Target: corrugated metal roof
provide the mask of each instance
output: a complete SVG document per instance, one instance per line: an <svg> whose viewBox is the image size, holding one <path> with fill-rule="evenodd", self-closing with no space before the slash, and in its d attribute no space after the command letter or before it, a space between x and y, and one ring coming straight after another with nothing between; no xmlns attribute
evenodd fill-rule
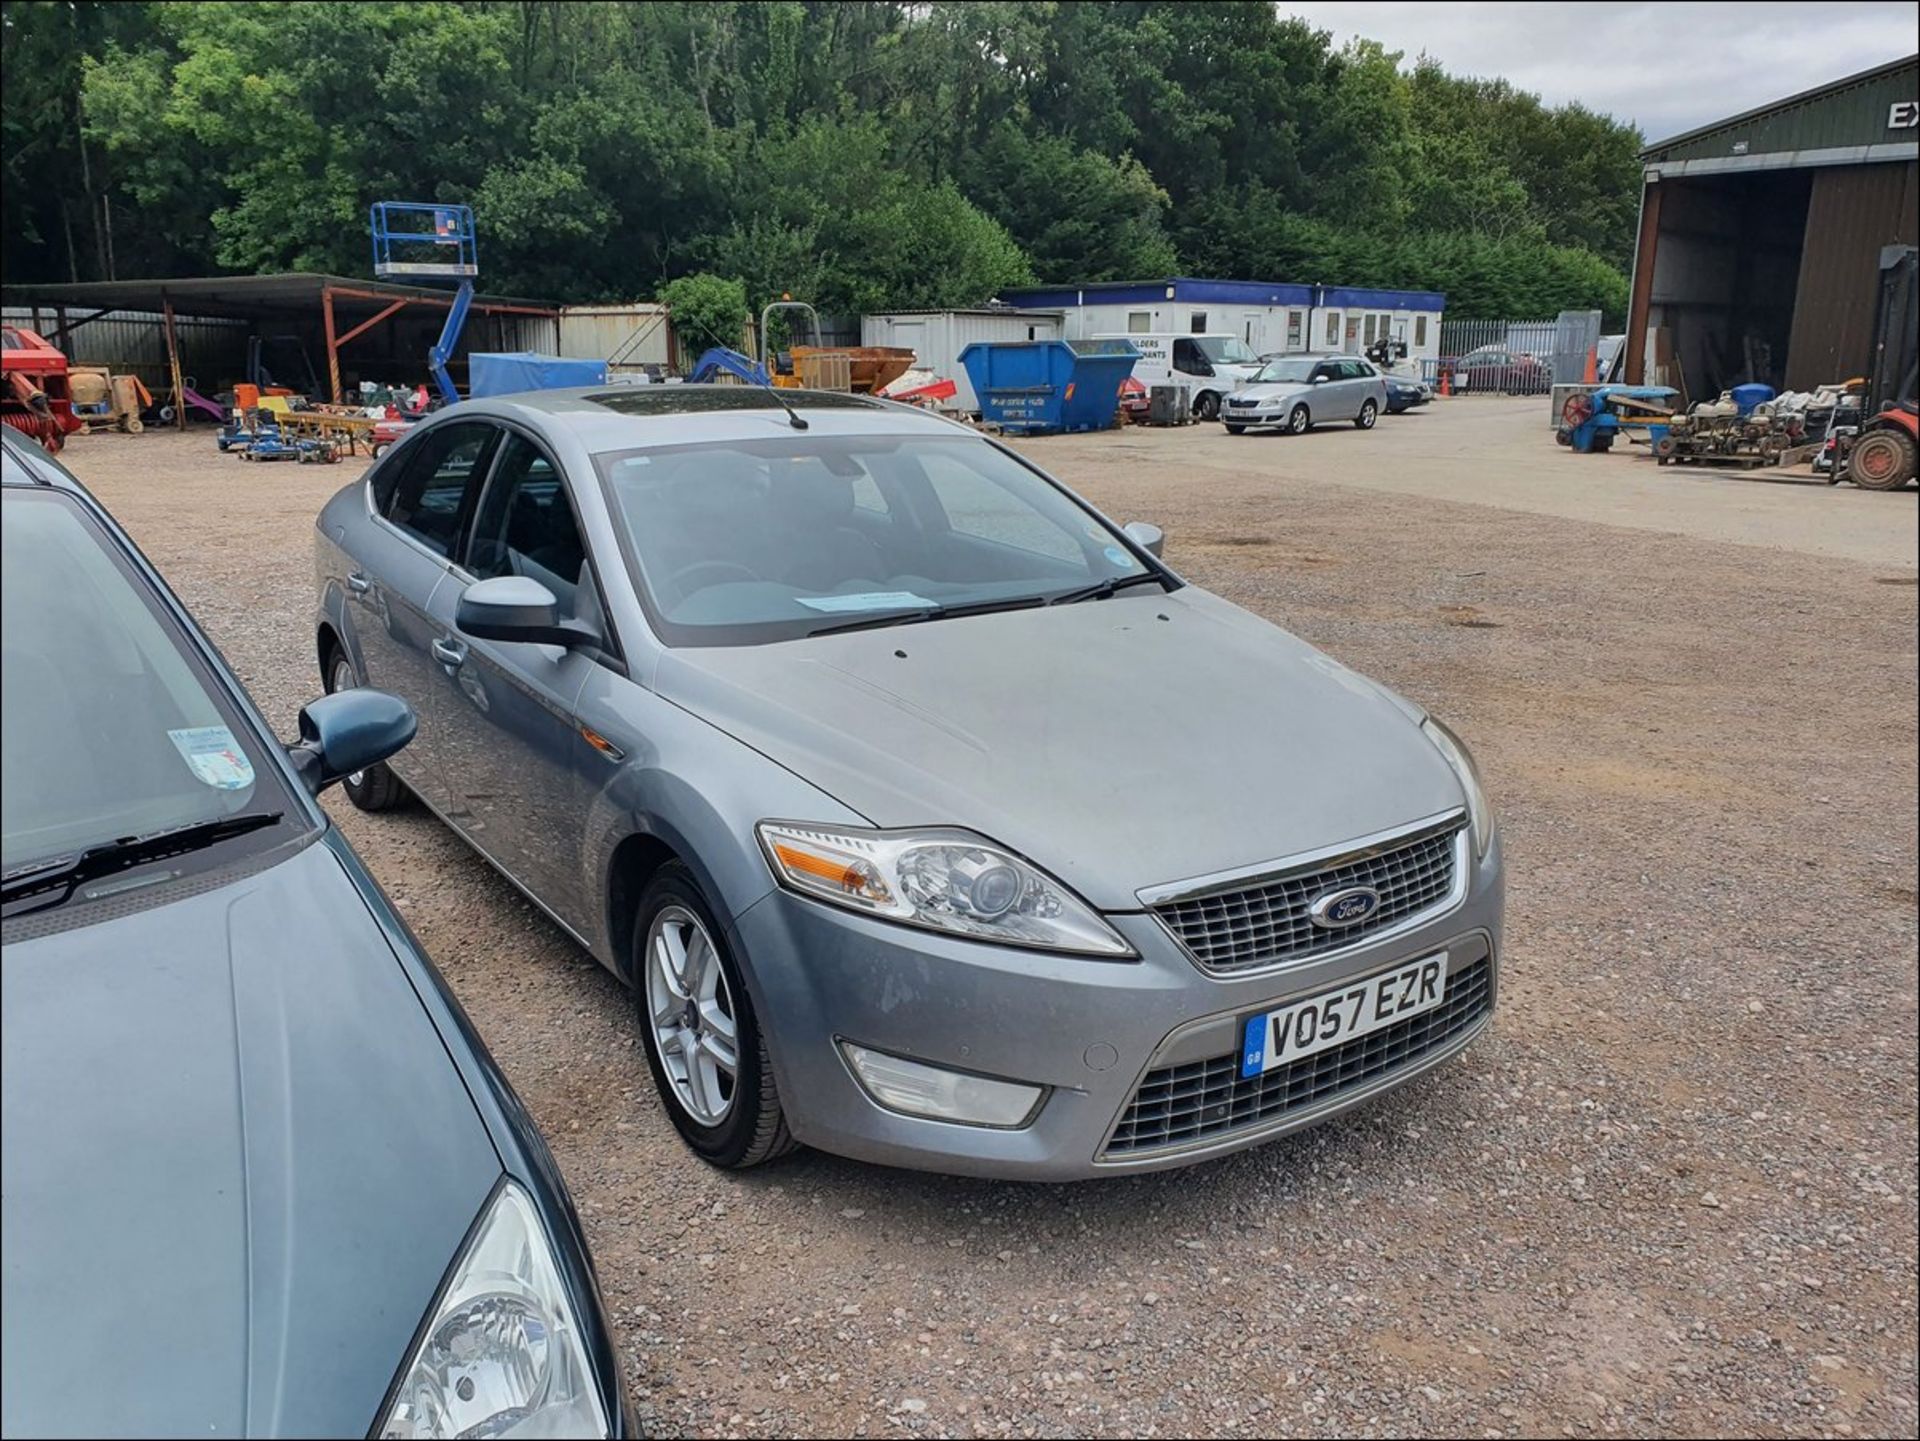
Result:
<svg viewBox="0 0 1920 1441"><path fill-rule="evenodd" d="M1642 160L1650 164L1739 153L1750 156L1873 145L1913 138L1913 130L1889 125L1892 107L1920 97L1920 57L1910 55L1655 143L1641 153Z"/></svg>
<svg viewBox="0 0 1920 1441"><path fill-rule="evenodd" d="M426 301L446 305L452 289L409 286L313 272L295 272L282 274L138 279L10 286L0 289L0 299L5 305L158 311L170 300L177 314L250 318L268 314L309 313L319 306L324 290L350 290L362 295L336 298L336 307L344 314L360 311L371 312L390 300ZM478 309L506 307L558 312L549 302L476 294L473 305Z"/></svg>

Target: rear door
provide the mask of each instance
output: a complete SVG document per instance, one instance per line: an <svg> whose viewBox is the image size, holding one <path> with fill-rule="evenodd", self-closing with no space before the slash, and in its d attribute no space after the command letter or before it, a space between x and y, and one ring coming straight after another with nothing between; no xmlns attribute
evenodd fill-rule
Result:
<svg viewBox="0 0 1920 1441"><path fill-rule="evenodd" d="M437 711L439 669L431 650L439 632L428 617L434 591L447 576L455 548L500 433L490 422L470 421L438 425L417 437L376 474L370 500L376 509L375 521L360 533L365 537L345 582L365 683L403 697L414 707L420 726L415 740L389 763L396 774L435 808L444 811L449 798L437 760L443 722Z"/></svg>

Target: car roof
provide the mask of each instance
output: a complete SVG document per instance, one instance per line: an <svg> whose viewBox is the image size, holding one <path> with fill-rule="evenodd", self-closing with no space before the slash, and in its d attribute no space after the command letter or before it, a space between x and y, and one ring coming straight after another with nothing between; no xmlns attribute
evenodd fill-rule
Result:
<svg viewBox="0 0 1920 1441"><path fill-rule="evenodd" d="M0 484L17 487L37 486L63 490L83 496L88 494L78 480L40 446L25 439L11 427L0 427L0 450L4 451L5 465L0 467Z"/></svg>
<svg viewBox="0 0 1920 1441"><path fill-rule="evenodd" d="M779 402L783 401L804 419L812 435L929 435L977 434L971 429L929 411L864 395L794 389L780 390L778 400L764 388L740 385L659 384L598 386L528 392L462 403L442 414L492 415L519 420L542 430L568 432L590 452L663 445L767 439L795 434Z"/></svg>

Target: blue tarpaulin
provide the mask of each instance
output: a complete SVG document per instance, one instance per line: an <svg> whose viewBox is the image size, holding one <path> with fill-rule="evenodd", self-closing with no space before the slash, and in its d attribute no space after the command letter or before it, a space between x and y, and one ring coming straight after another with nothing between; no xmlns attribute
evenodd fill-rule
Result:
<svg viewBox="0 0 1920 1441"><path fill-rule="evenodd" d="M469 355L469 398L478 398L530 391L606 384L607 364L604 360L567 358L531 352L475 353Z"/></svg>

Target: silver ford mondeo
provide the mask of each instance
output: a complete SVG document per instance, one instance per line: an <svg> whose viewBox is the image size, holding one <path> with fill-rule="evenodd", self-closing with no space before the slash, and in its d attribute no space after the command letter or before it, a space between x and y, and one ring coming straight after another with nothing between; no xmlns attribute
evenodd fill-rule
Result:
<svg viewBox="0 0 1920 1441"><path fill-rule="evenodd" d="M318 658L329 689L372 684L411 701L420 721L413 746L346 783L363 810L424 802L632 989L641 1036L666 1110L693 1151L718 1166L748 1167L802 1143L891 1165L1064 1180L1184 1164L1272 1138L1378 1094L1455 1055L1489 1023L1503 924L1499 840L1472 761L1459 739L1419 708L1171 571L1151 524L1115 525L1020 456L971 430L910 408L848 395L677 385L546 392L458 405L423 424L324 508L317 526Z"/></svg>

